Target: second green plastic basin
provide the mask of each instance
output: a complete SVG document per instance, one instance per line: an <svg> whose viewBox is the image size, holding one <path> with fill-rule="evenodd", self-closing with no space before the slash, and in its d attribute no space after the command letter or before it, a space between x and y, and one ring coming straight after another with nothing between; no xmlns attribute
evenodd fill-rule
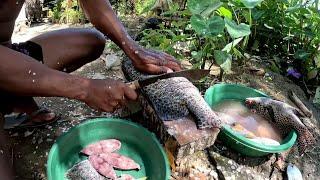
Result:
<svg viewBox="0 0 320 180"><path fill-rule="evenodd" d="M245 155L250 156L263 156L272 153L279 153L287 150L293 146L297 138L297 135L295 131L291 131L285 139L281 142L279 146L269 146L254 142L247 138L239 134L234 131L228 126L224 126L220 132L219 137L226 145L239 152ZM218 84L211 87L206 91L205 96L205 100L212 108L225 100L237 100L243 102L246 98L251 97L267 97L267 95L262 92L242 85L232 84Z"/></svg>

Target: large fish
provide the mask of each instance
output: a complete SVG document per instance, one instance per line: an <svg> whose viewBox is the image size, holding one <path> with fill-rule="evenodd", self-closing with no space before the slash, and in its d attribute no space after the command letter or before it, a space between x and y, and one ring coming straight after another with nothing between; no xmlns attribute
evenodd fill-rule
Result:
<svg viewBox="0 0 320 180"><path fill-rule="evenodd" d="M273 123L280 129L284 136L288 134L293 128L298 134L298 144L299 154L303 154L307 148L309 146L315 143L315 139L314 138L308 129L301 121L298 116L301 112L299 110L283 102L275 100L265 97L255 97L251 98L247 98L245 102L246 106L254 112L259 114L263 116L271 122Z"/></svg>
<svg viewBox="0 0 320 180"><path fill-rule="evenodd" d="M195 115L197 120L197 124L198 128L213 128L211 127L220 128L221 126L221 122L218 116L213 112L209 106L205 101L201 95L198 89L187 79L183 77L172 77L174 78L163 79L144 87L143 90L153 105L158 116L163 120L172 120L181 118L191 114ZM124 70L130 78L130 80L141 80L151 76L151 75L141 73L135 69L129 59L125 59L123 65Z"/></svg>

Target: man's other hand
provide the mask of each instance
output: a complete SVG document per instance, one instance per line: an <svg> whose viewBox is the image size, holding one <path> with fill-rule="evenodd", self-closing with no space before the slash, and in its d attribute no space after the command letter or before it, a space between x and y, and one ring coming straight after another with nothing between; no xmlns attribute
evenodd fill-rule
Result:
<svg viewBox="0 0 320 180"><path fill-rule="evenodd" d="M127 100L136 100L137 96L136 92L121 81L109 79L101 80L97 80L89 79L87 85L87 89L85 95L78 99L84 102L92 108L96 109L97 110L108 112L112 112L119 108L120 108L126 104Z"/></svg>

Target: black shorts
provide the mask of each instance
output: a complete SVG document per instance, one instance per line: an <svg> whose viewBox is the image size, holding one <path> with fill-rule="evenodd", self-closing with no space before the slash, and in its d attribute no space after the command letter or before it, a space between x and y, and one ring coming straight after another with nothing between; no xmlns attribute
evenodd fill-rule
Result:
<svg viewBox="0 0 320 180"><path fill-rule="evenodd" d="M17 51L33 58L42 63L43 63L43 56L42 47L38 44L31 41L25 41L27 42L19 43L13 43L9 48L13 50Z"/></svg>

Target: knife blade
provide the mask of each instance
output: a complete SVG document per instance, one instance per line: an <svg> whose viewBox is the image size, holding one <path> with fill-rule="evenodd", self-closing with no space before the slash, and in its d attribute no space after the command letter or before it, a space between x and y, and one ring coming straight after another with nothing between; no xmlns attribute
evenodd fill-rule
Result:
<svg viewBox="0 0 320 180"><path fill-rule="evenodd" d="M173 77L184 77L191 81L199 80L209 74L210 70L202 70L196 69L192 69L190 70L185 70L176 72L168 73L160 75L152 76L152 77L141 80L136 80L132 82L127 83L127 85L131 88L135 90L146 86L156 82L156 81Z"/></svg>

